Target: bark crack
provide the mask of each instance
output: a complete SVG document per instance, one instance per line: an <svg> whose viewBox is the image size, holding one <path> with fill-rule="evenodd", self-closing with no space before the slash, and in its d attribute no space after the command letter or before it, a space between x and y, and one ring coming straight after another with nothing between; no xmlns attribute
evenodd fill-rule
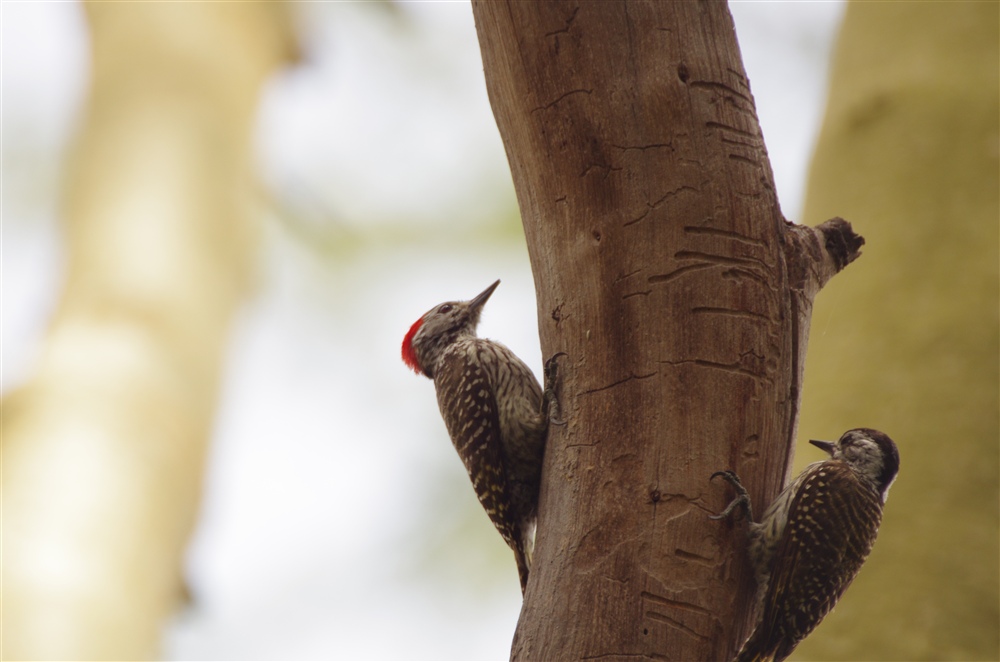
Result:
<svg viewBox="0 0 1000 662"><path fill-rule="evenodd" d="M647 618L663 623L668 626L678 630L701 641L707 641L708 637L696 631L690 627L666 615L656 611L651 610L647 610L645 614Z"/></svg>
<svg viewBox="0 0 1000 662"><path fill-rule="evenodd" d="M723 97L733 105L742 111L749 114L753 114L753 100L741 92L723 83L716 81L700 81L689 81L688 86L695 88L701 88L724 92ZM735 101L737 99L741 100L750 106L745 108Z"/></svg>
<svg viewBox="0 0 1000 662"><path fill-rule="evenodd" d="M769 272L773 269L773 265L769 265L762 259L751 257L731 257L696 251L677 251L673 256L679 260L699 260L716 264L723 265L747 266L755 268L761 268Z"/></svg>
<svg viewBox="0 0 1000 662"><path fill-rule="evenodd" d="M716 267L718 265L712 264L698 264L681 267L671 272L664 274L659 274L651 276L647 279L650 284L658 284L668 282L677 278L689 272L699 270Z"/></svg>
<svg viewBox="0 0 1000 662"><path fill-rule="evenodd" d="M607 390L633 380L637 380L646 379L658 374L655 372L643 375L631 375L628 377L618 380L607 385L591 389L584 390L580 392L580 395L587 395Z"/></svg>
<svg viewBox="0 0 1000 662"><path fill-rule="evenodd" d="M751 311L715 307L699 306L691 309L692 314L720 314L720 315L757 320L768 322L777 322L774 318L768 315Z"/></svg>
<svg viewBox="0 0 1000 662"><path fill-rule="evenodd" d="M639 216L623 223L623 227L627 227L636 223L644 219L655 209L664 203L670 198L675 196L684 191L689 191L697 193L698 189L689 185L683 185L669 191L658 199L651 203L647 202L647 209Z"/></svg>
<svg viewBox="0 0 1000 662"><path fill-rule="evenodd" d="M534 108L531 112L532 114L539 111L550 109L568 97L577 94L583 93L588 94L592 94L592 90L580 88L568 91L558 97L550 103Z"/></svg>
<svg viewBox="0 0 1000 662"><path fill-rule="evenodd" d="M647 591L641 591L641 598L648 600L658 605L690 612L715 619L715 615L709 610L699 605L684 601L674 600L658 594Z"/></svg>
<svg viewBox="0 0 1000 662"><path fill-rule="evenodd" d="M579 6L575 7L570 15L566 20L563 28L551 32L545 33L544 37L550 37L569 32L570 27L575 20L580 8Z"/></svg>
<svg viewBox="0 0 1000 662"><path fill-rule="evenodd" d="M742 367L739 363L728 364L700 359L686 359L677 361L665 360L659 360L658 363L672 365L692 364L697 366L743 376L749 377L755 380L763 380L771 384L771 380L766 372L759 373L747 368Z"/></svg>
<svg viewBox="0 0 1000 662"><path fill-rule="evenodd" d="M704 125L708 128L714 128L723 131L735 133L746 137L756 139L758 143L761 142L761 135L723 123L712 121L707 121Z"/></svg>
<svg viewBox="0 0 1000 662"><path fill-rule="evenodd" d="M701 226L685 226L683 229L685 233L700 235L716 236L721 238L730 239L757 247L764 248L768 247L767 241L748 236L738 232L711 227Z"/></svg>

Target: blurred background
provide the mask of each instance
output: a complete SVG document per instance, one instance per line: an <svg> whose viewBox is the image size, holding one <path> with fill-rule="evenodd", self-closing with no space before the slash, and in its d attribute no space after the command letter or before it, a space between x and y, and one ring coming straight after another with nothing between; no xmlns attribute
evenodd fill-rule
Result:
<svg viewBox="0 0 1000 662"><path fill-rule="evenodd" d="M480 331L507 344L541 374L533 284L506 159L488 102L471 8L467 3L181 3L102 4L5 2L2 6L2 388L4 396L4 656L201 659L506 659L521 603L512 556L481 511L440 419L431 382L407 371L399 359L399 343L411 323L439 301L472 296L498 277L503 281L485 312ZM826 97L828 65L845 6L841 3L735 3L731 6L785 215L799 221ZM997 640L988 625L979 628L975 645L916 649L919 657L970 659ZM829 429L801 428L803 437L834 438L847 427L878 424L831 414ZM813 335L829 333L844 299L814 321ZM977 563L996 567L988 534ZM901 442L904 483L913 452ZM165 637L157 643L156 624L165 619Z"/></svg>

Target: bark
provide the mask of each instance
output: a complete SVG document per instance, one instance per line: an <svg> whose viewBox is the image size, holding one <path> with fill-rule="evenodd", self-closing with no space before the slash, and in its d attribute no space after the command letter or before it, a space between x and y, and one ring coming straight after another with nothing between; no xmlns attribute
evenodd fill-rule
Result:
<svg viewBox="0 0 1000 662"><path fill-rule="evenodd" d="M2 433L3 473L3 654L6 659L138 659L156 656L161 626L180 602L183 547L193 526L229 320L248 288L256 239L248 217L252 128L258 94L267 75L290 56L290 27L277 5L198 3L96 3L86 5L93 55L90 97L69 172L64 214L68 263L64 290L33 378L3 401Z"/></svg>
<svg viewBox="0 0 1000 662"><path fill-rule="evenodd" d="M512 170L536 284L543 356L563 350L561 400L566 425L552 427L546 455L535 560L512 649L512 659L581 659L611 655L690 660L729 658L748 632L753 577L743 552L744 527L707 520L731 496L724 486L708 482L712 472L730 467L741 475L759 509L772 500L786 480L795 433L812 300L820 286L857 256L862 240L839 218L814 229L788 224L781 215L762 137L727 6L712 2L509 2L473 2L490 98Z"/></svg>

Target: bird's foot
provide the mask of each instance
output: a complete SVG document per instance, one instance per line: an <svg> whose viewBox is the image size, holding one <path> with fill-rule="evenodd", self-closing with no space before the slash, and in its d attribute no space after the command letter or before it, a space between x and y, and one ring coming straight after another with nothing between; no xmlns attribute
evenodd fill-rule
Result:
<svg viewBox="0 0 1000 662"><path fill-rule="evenodd" d="M551 423L562 426L566 424L565 420L561 420L561 410L559 401L556 394L556 390L558 379L558 358L567 354L564 352L558 352L546 360L544 367L544 407L547 420Z"/></svg>
<svg viewBox="0 0 1000 662"><path fill-rule="evenodd" d="M720 520L728 518L736 508L742 508L748 520L752 521L752 511L751 502L749 494L742 484L738 476L732 471L726 470L713 473L710 480L720 476L730 483L736 491L737 495L726 507L719 515L709 516L709 519L716 520Z"/></svg>

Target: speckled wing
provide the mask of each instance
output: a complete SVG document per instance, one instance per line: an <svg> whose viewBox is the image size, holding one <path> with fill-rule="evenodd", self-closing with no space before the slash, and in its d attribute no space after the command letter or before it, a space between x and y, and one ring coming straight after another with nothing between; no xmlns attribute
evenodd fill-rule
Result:
<svg viewBox="0 0 1000 662"><path fill-rule="evenodd" d="M501 431L496 400L482 363L476 356L478 350L474 342L460 343L453 345L441 356L434 379L439 406L454 445L466 468L480 502L504 540L518 553L520 544L513 514L510 509L509 489L501 446ZM518 557L519 570L524 559Z"/></svg>
<svg viewBox="0 0 1000 662"><path fill-rule="evenodd" d="M833 607L859 571L874 543L881 518L881 503L876 492L860 481L854 472L842 461L827 461L815 465L808 471L790 508L786 528L774 555L770 581L763 602L763 614L748 646L754 641L761 653L773 651L775 660L784 659L801 640L810 633Z"/></svg>

